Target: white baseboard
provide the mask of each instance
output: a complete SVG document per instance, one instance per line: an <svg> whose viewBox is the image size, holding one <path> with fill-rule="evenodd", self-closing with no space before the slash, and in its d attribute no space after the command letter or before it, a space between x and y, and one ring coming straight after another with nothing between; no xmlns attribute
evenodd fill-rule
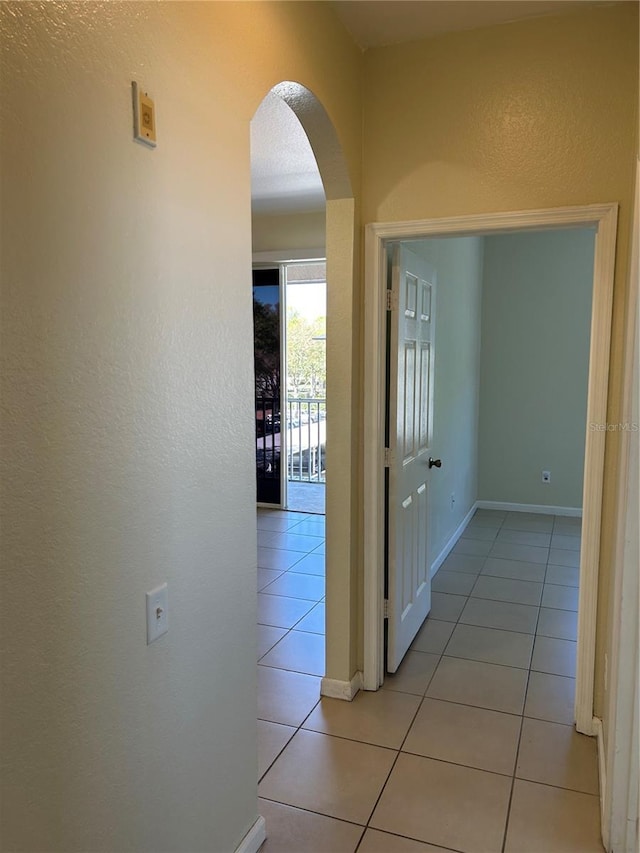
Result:
<svg viewBox="0 0 640 853"><path fill-rule="evenodd" d="M609 833L604 811L607 789L606 759L602 719L595 717L593 719L593 730L597 739L598 770L601 819L601 831L602 839L605 850L609 850Z"/></svg>
<svg viewBox="0 0 640 853"><path fill-rule="evenodd" d="M356 694L362 689L363 681L362 673L359 670L350 681L344 681L322 677L320 692L322 696L350 701L352 701Z"/></svg>
<svg viewBox="0 0 640 853"><path fill-rule="evenodd" d="M526 504L480 500L476 502L476 508L515 512L523 512L541 514L551 514L570 517L582 517L582 509L578 507L568 507Z"/></svg>
<svg viewBox="0 0 640 853"><path fill-rule="evenodd" d="M443 563L459 539L472 517L478 504L476 501L472 506L453 534L448 540L436 559L433 562L430 569L430 576L432 579Z"/></svg>
<svg viewBox="0 0 640 853"><path fill-rule="evenodd" d="M257 819L236 849L235 853L257 853L260 847L266 839L266 823L264 817L259 815Z"/></svg>

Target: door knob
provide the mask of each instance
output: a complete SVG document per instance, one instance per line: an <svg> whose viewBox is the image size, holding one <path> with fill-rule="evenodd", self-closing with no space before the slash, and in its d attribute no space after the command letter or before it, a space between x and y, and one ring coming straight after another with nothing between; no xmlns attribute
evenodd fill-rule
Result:
<svg viewBox="0 0 640 853"><path fill-rule="evenodd" d="M442 463L441 459L434 459L431 457L429 457L428 464L429 470L433 467L441 468L442 467Z"/></svg>

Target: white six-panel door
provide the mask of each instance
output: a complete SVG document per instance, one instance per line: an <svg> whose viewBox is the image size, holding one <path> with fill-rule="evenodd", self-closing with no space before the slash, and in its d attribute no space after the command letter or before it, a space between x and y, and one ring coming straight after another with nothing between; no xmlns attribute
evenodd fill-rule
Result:
<svg viewBox="0 0 640 853"><path fill-rule="evenodd" d="M431 607L431 590L428 551L428 516L429 480L433 470L429 467L433 430L434 321L436 271L429 263L404 246L400 245L394 248L392 275L389 397L389 437L388 554L388 598L387 671L395 672Z"/></svg>

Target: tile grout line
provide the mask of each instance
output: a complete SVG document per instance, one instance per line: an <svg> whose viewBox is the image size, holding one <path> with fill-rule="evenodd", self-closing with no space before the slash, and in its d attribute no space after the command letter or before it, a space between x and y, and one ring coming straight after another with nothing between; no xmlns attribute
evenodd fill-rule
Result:
<svg viewBox="0 0 640 853"><path fill-rule="evenodd" d="M405 691L397 691L408 695L412 695L419 696L420 700L418 705L399 747L396 751L396 756L389 772L383 784L379 795L372 809L366 824L364 827L356 848L354 849L358 850L362 844L367 828L370 828L370 822L381 797L385 790L391 775L402 752L410 731L413 726L418 715L424 704L424 700L428 698L426 694L429 689L438 667L444 657L451 657L451 655L446 655L446 651L452 638L456 628L460 624L464 625L468 624L460 621L463 612L469 600L474 597L473 592L486 562L491 555L483 555L483 563L480 572L476 574L476 579L469 594L460 597L465 599L465 603L462 608L457 618L453 623L453 628L450 636L444 646L443 650L438 656L438 660L429 678L423 694L410 694ZM530 677L532 671L533 649L536 640L538 636L538 631L542 605L541 600L537 607L538 612L537 614L535 631L531 634L524 632L512 632L534 637L531 656L527 673L527 680L524 692L523 705L522 713L514 716L520 716L521 721L520 726L520 730L513 772L511 776L512 782L511 792L507 812L507 816L504 833L503 850L506 843L506 836L508 829L513 789L516 780L517 766L525 717L524 711L524 707L526 703L526 698L528 693ZM271 763L260 779L260 782L273 765L296 734L302 730L306 731L303 727L311 715L316 709L321 701L321 696L314 704L310 711L296 728L294 733ZM296 627L309 613L305 613L291 628L286 629L286 634L280 639L284 639L289 632L294 631ZM546 787L558 788L560 790L576 790L560 786L556 786L541 782L538 784L546 785ZM549 566L550 565L549 558L545 565L545 577L542 583L544 589ZM469 765L459 765L455 762L447 762L446 760L438 759L433 759L443 761L443 763L448 763L463 767L469 767ZM369 743L365 741L359 741L353 738L341 738L344 739L359 743ZM354 825L361 826L361 824L355 823L339 818L332 818L337 820L341 820L346 823L351 823ZM516 602L501 602L500 599L487 599L501 603L510 603L519 604ZM319 734L332 737L342 737L337 735L328 735L324 732L316 732ZM314 601L309 612L315 608L320 601ZM574 611L569 611L558 608L547 608L553 610L560 610L563 612L576 612ZM400 837L409 839L412 836L397 835ZM311 810L298 808L294 806L293 808L297 808L302 811L309 811L313 813ZM293 566L288 569L284 570L284 572L292 571L294 567ZM485 772L490 772L496 775L505 775L486 770ZM436 620L433 621L449 622L449 620ZM522 669L518 667L509 667L507 668ZM494 664L500 666L508 666L503 664ZM378 744L370 744L381 748ZM323 813L317 811L317 814L322 815ZM507 630L498 628L493 630ZM475 626L481 628L488 626ZM291 671L296 672L296 670L284 670L287 671ZM308 731L317 731L313 729L309 729ZM571 676L559 676L568 678ZM408 752L404 754L415 754ZM479 706L468 706L471 707L481 707ZM467 573L472 575L476 573ZM449 700L440 700L444 702ZM306 632L310 634L314 632ZM412 651L420 651L414 649ZM488 661L485 663L493 663ZM279 666L275 668L281 669ZM429 756L421 756L425 758ZM483 768L475 768L479 770ZM280 801L272 801L276 803ZM307 555L302 555L302 558ZM299 599L302 600L309 600L307 599ZM585 792L577 792L580 793L587 793ZM266 651L265 655L269 653ZM289 805L285 803L282 805ZM397 833L390 833L393 835Z"/></svg>
<svg viewBox="0 0 640 853"><path fill-rule="evenodd" d="M549 559L546 564L540 603L537 616L534 636L526 685L524 694L520 730L516 752L510 793L505 822L505 826L503 838L502 853L505 853L515 786L517 776L521 745L525 719L525 714L531 675L533 665L533 661L538 633L544 588L548 571ZM555 525L555 515L552 527L552 532Z"/></svg>

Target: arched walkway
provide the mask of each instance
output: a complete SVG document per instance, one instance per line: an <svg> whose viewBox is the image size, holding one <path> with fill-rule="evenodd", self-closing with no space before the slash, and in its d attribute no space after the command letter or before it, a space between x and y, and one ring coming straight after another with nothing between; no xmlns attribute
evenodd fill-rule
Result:
<svg viewBox="0 0 640 853"><path fill-rule="evenodd" d="M326 670L322 685L323 694L351 698L359 686L359 678L353 679L358 667L358 543L352 532L358 529L358 388L357 315L358 296L357 233L352 186L344 155L332 121L319 99L308 89L297 82L283 81L272 88L270 92L281 98L297 116L308 138L316 160L326 195L327 325L327 404L326 571Z"/></svg>

